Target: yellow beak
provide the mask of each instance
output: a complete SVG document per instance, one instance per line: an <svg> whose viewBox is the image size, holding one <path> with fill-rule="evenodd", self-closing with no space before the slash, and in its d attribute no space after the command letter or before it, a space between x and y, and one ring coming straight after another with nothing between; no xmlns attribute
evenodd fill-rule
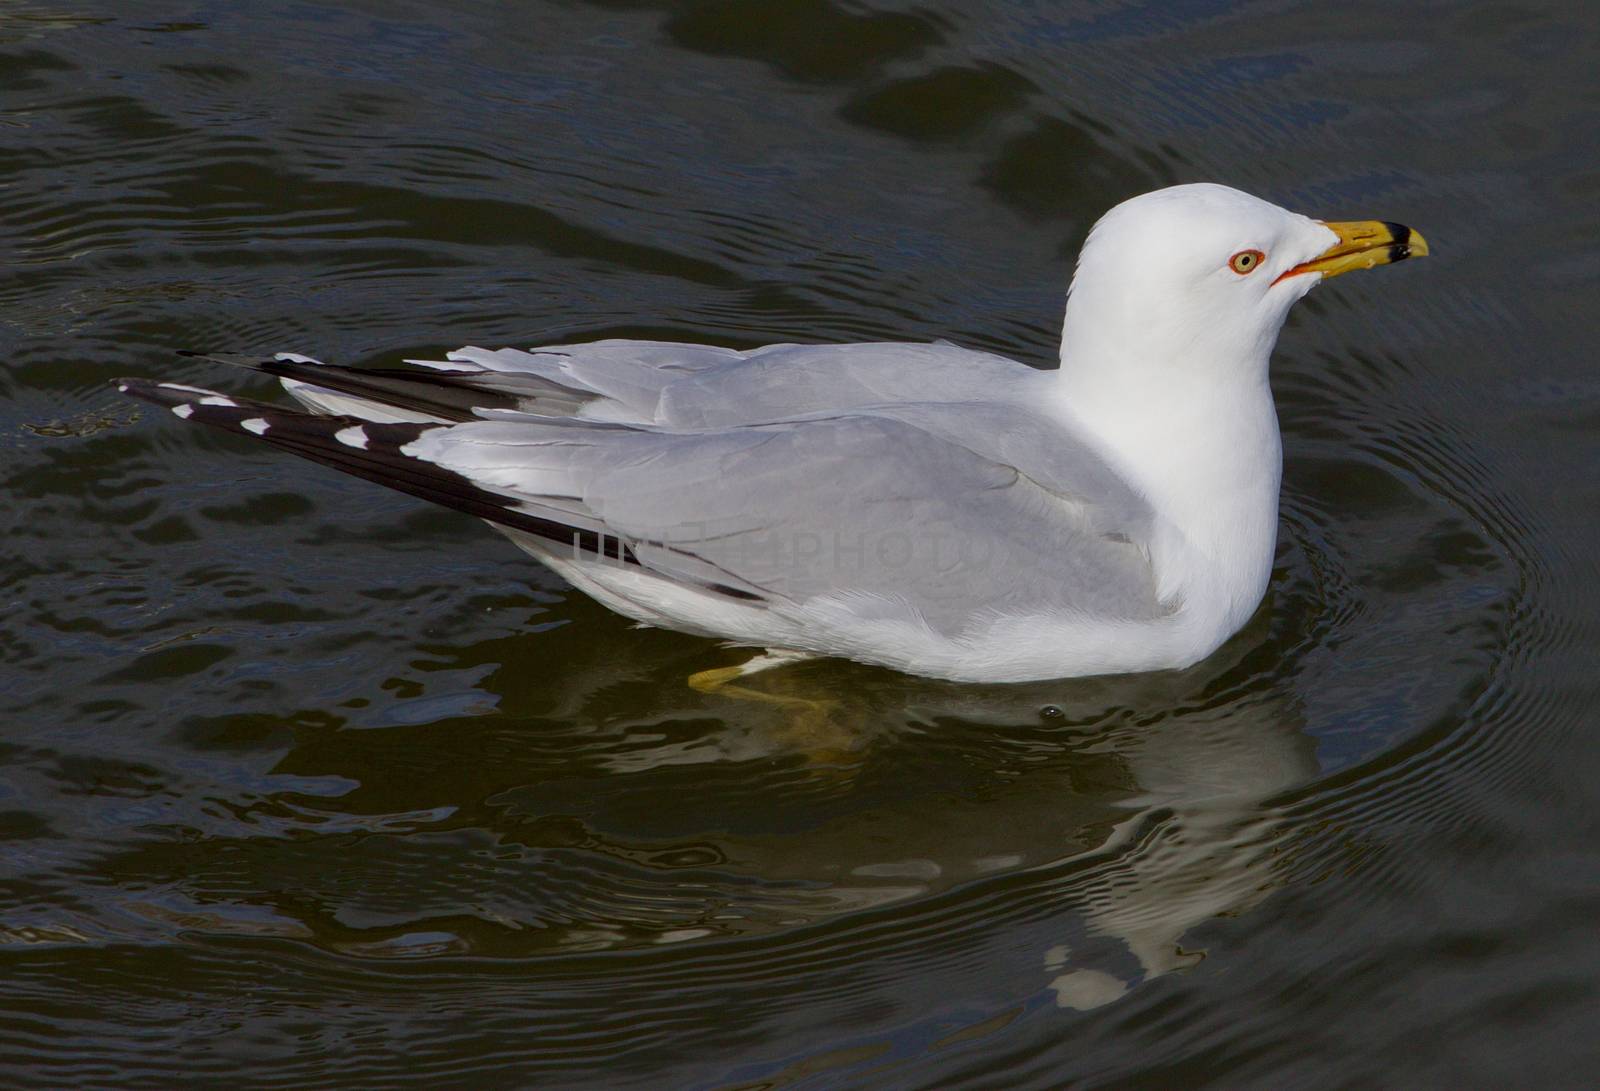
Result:
<svg viewBox="0 0 1600 1091"><path fill-rule="evenodd" d="M1426 241L1421 234L1403 225L1380 221L1323 222L1338 236L1338 241L1317 258L1293 267L1279 276L1278 280L1305 273L1321 273L1326 279L1349 271L1402 261L1413 256L1427 256L1430 251Z"/></svg>

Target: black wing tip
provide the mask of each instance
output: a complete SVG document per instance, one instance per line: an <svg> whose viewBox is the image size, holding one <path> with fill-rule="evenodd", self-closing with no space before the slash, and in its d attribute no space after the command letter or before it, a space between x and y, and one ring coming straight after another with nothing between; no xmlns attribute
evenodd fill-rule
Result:
<svg viewBox="0 0 1600 1091"><path fill-rule="evenodd" d="M173 410L178 416L237 434L248 434L307 459L446 507L594 556L641 568L634 544L610 533L578 528L521 509L515 498L487 489L463 475L403 451L401 447L440 425L435 423L373 422L346 416L308 414L295 409L269 405L199 387L142 378L127 377L110 380L119 392ZM703 588L739 602L765 603L765 596L717 581L701 582Z"/></svg>
<svg viewBox="0 0 1600 1091"><path fill-rule="evenodd" d="M165 389L175 394L180 392L192 395L200 389L160 380L138 377L119 377L109 381L121 392L137 396Z"/></svg>
<svg viewBox="0 0 1600 1091"><path fill-rule="evenodd" d="M164 403L189 399L179 397L180 392L169 387L164 392L160 381L143 378L124 377L110 380L119 393L149 401L156 401Z"/></svg>
<svg viewBox="0 0 1600 1091"><path fill-rule="evenodd" d="M113 381L118 391L128 396L170 408L186 405L199 409L222 409L234 411L245 411L253 415L284 412L281 407L205 388L179 383L137 378L121 378Z"/></svg>

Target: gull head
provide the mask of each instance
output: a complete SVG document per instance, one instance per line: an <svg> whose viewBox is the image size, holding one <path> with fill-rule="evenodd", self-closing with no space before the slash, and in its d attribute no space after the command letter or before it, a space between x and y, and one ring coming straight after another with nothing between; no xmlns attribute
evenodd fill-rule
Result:
<svg viewBox="0 0 1600 1091"><path fill-rule="evenodd" d="M1323 279L1429 253L1421 234L1401 225L1383 221L1328 222L1301 215L1226 186L1204 183L1177 186L1144 194L1117 205L1094 226L1082 250L1069 298L1063 341L1063 368L1111 366L1151 381L1174 381L1187 374L1213 383L1232 374L1264 379L1267 360L1291 306Z"/></svg>
<svg viewBox="0 0 1600 1091"><path fill-rule="evenodd" d="M1268 586L1274 557L1283 452L1267 365L1289 309L1321 280L1429 253L1419 233L1386 221L1331 222L1310 218L1225 186L1195 183L1144 194L1114 207L1095 225L1084 245L1067 304L1055 404L1148 502L1157 518L1148 545L1161 601L1179 602L1196 647L1213 648L1244 624Z"/></svg>

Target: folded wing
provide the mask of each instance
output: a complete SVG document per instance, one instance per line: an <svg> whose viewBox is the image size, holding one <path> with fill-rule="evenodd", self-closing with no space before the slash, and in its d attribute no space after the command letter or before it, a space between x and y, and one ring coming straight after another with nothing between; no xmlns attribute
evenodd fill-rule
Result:
<svg viewBox="0 0 1600 1091"><path fill-rule="evenodd" d="M614 339L525 350L465 348L450 352L445 360L412 360L410 368L357 368L328 364L287 352L268 357L205 353L204 358L277 376L297 399L320 412L345 413L376 419L444 422L476 419L488 412L517 412L703 430L883 404L966 401L1024 405L1037 396L1044 375L1015 362L948 344L874 343L843 345L774 345L747 351L704 345Z"/></svg>
<svg viewBox="0 0 1600 1091"><path fill-rule="evenodd" d="M785 606L823 597L873 599L945 633L957 634L977 618L1065 609L1133 620L1163 614L1148 561L1149 511L1090 452L1032 418L982 405L902 405L695 431L493 408L490 420L444 420L445 402L430 403L431 419L405 421L312 415L185 386L124 380L124 390L196 421L251 435L300 455L541 539L552 553L586 565L612 565L754 606ZM322 390L333 387L325 372L311 372ZM396 395L368 386L361 398Z"/></svg>

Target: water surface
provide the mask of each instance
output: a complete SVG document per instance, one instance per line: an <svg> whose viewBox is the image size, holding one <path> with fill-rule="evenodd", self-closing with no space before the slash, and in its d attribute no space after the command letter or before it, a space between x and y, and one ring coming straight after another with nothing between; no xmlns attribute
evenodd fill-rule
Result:
<svg viewBox="0 0 1600 1091"><path fill-rule="evenodd" d="M1599 869L1592 851L1600 412L1592 305L1600 262L1593 10L1561 4L862 4L828 0L540 4L25 2L0 3L0 456L8 550L0 565L0 1070L12 1085L167 1086L242 1077L253 1086L1581 1086L1594 1073ZM291 351L374 365L457 347L645 335L728 344L943 337L1048 367L1076 245L1104 208L1146 188L1220 180L1318 216L1401 220L1427 233L1435 258L1320 288L1289 323L1274 366L1287 461L1278 559L1270 596L1248 628L1205 664L1167 675L1003 687L954 686L828 661L757 678L764 701L689 690L686 676L740 657L699 638L631 628L475 522L117 399L108 379L151 374L271 397L271 383L172 356L174 347Z"/></svg>

